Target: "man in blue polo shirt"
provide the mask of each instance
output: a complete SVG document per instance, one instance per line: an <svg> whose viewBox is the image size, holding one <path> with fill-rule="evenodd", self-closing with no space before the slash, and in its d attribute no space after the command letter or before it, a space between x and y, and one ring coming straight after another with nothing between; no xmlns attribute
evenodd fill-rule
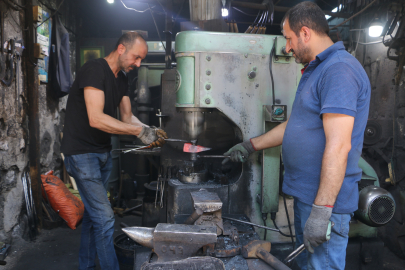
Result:
<svg viewBox="0 0 405 270"><path fill-rule="evenodd" d="M306 252L296 259L301 269L344 269L350 219L358 204L358 183L362 172L358 165L363 143L363 136L369 112L370 88L369 80L362 66L353 56L346 52L342 42L333 43L328 35L329 29L324 13L314 2L302 2L289 10L282 21L283 33L287 41L286 50L293 53L297 63L305 64L292 109L290 118L267 133L234 146L225 155L231 155L231 161L245 162L253 151L282 145L285 170L283 192L294 197L295 228L298 245L305 244ZM329 221L334 223L330 240L325 239Z"/></svg>

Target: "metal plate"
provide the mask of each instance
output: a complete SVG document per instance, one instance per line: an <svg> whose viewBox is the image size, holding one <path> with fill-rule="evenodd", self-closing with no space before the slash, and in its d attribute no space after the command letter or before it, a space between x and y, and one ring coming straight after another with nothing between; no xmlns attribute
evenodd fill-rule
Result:
<svg viewBox="0 0 405 270"><path fill-rule="evenodd" d="M217 211L221 209L223 204L216 192L209 192L205 189L201 189L198 191L189 193L191 194L194 204L195 209L199 208L205 212L212 212Z"/></svg>

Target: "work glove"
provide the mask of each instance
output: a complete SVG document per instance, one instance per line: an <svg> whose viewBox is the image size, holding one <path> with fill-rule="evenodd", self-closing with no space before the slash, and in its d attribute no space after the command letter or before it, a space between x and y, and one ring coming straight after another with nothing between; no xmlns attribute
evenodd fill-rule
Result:
<svg viewBox="0 0 405 270"><path fill-rule="evenodd" d="M165 131L162 130L152 126L151 127L145 126L144 125L138 137L143 143L148 145L153 143L156 142L156 145L162 146L165 142L164 139L167 139L168 137Z"/></svg>
<svg viewBox="0 0 405 270"><path fill-rule="evenodd" d="M234 162L246 162L248 159L249 155L255 151L251 142L250 143L250 140L243 142L236 145L231 148L223 155L227 156L231 156L230 157L223 160L222 163L223 164L227 163L230 160Z"/></svg>
<svg viewBox="0 0 405 270"><path fill-rule="evenodd" d="M311 253L314 253L314 248L329 240L330 240L331 228L334 225L329 220L332 214L332 209L334 208L324 206L320 206L313 204L311 212L309 217L305 225L303 236L303 240L305 248Z"/></svg>

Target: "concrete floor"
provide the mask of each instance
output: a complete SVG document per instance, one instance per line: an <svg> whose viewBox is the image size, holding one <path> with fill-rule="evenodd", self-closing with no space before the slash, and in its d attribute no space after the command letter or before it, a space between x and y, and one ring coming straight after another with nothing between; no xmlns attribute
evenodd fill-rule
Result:
<svg viewBox="0 0 405 270"><path fill-rule="evenodd" d="M81 230L80 226L75 230L70 230L67 226L51 230L43 230L35 242L27 242L23 240L16 240L13 244L6 259L8 265L4 266L0 266L0 270L4 269L17 270L69 270L78 269L78 256ZM405 270L405 260L400 259L388 250L388 248L385 248L384 255L384 266L383 270ZM119 223L123 222L131 226L141 226L141 218L134 216L127 216L123 218L116 217L114 237L122 233ZM100 269L98 263L96 269Z"/></svg>

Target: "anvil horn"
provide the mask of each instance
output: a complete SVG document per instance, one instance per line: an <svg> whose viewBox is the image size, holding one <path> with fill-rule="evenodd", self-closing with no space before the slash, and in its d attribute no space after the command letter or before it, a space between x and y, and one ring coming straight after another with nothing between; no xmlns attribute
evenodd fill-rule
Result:
<svg viewBox="0 0 405 270"><path fill-rule="evenodd" d="M156 228L138 227L127 227L122 229L130 238L136 242L141 245L149 248L153 248L153 233L155 229Z"/></svg>

